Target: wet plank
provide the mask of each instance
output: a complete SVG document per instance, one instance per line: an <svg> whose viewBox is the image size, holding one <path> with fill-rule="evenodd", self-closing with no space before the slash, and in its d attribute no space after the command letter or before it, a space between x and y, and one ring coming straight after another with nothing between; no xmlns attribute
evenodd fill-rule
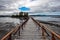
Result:
<svg viewBox="0 0 60 40"><path fill-rule="evenodd" d="M23 29L20 35L22 36L18 36L20 37L14 40L50 40L47 38L44 39L42 35L42 31L41 31L40 27L37 27L39 26L35 24L32 19L29 19L29 20Z"/></svg>

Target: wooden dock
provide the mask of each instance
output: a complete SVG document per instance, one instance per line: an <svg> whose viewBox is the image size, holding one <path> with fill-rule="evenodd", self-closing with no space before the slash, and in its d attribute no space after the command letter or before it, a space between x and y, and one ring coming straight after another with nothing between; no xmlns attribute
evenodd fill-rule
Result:
<svg viewBox="0 0 60 40"><path fill-rule="evenodd" d="M44 39L43 35L42 37L42 32L39 26L35 24L31 18L29 20L24 27L21 33L19 38L15 39L16 40L50 40L47 38Z"/></svg>
<svg viewBox="0 0 60 40"><path fill-rule="evenodd" d="M33 18L29 18L29 20L25 22L21 26L19 26L14 29L6 35L1 40L6 40L8 38L8 40L12 40L12 36L11 35L14 33L16 35L13 36L14 37L13 40L60 40L60 35L56 34L54 31L49 29L49 28L48 28L44 24L40 23L35 20ZM17 35L18 33L19 35ZM9 37L9 38L8 37Z"/></svg>

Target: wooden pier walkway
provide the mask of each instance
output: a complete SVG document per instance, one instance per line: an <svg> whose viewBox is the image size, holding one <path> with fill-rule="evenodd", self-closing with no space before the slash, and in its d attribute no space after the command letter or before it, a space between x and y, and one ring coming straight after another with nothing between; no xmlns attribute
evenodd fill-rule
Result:
<svg viewBox="0 0 60 40"><path fill-rule="evenodd" d="M24 27L21 33L19 38L15 39L16 40L50 40L48 38L44 38L42 35L42 32L39 26L35 24L31 18L30 18Z"/></svg>
<svg viewBox="0 0 60 40"><path fill-rule="evenodd" d="M28 21L28 19L20 25L17 26L9 32L3 37L2 38L1 40L7 40L5 39L10 40L60 40L60 35L58 34L54 31L50 29L45 25L41 23L40 23L33 18L31 16Z"/></svg>

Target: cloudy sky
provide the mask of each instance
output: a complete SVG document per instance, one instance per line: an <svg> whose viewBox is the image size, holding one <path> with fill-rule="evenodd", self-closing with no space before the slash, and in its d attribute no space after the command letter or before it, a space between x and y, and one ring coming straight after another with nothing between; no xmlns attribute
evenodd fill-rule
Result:
<svg viewBox="0 0 60 40"><path fill-rule="evenodd" d="M34 12L38 13L43 12L59 12L60 10L60 0L0 0L0 14L4 13L2 14L6 13L10 13L22 11L17 8L23 7L27 7L31 9L27 12Z"/></svg>

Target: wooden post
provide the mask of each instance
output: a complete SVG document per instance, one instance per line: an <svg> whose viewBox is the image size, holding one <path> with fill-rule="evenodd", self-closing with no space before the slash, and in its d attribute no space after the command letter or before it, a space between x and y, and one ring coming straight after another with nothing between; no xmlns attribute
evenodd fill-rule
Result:
<svg viewBox="0 0 60 40"><path fill-rule="evenodd" d="M46 39L45 36L45 31L43 25L42 28L42 38L45 40Z"/></svg>
<svg viewBox="0 0 60 40"><path fill-rule="evenodd" d="M56 40L54 36L55 35L51 33L52 37L52 40Z"/></svg>
<svg viewBox="0 0 60 40"><path fill-rule="evenodd" d="M20 26L18 31L19 35L20 37Z"/></svg>
<svg viewBox="0 0 60 40"><path fill-rule="evenodd" d="M44 36L44 30L42 26L42 36Z"/></svg>
<svg viewBox="0 0 60 40"><path fill-rule="evenodd" d="M12 40L11 35L10 33L8 40Z"/></svg>
<svg viewBox="0 0 60 40"><path fill-rule="evenodd" d="M21 28L23 31L23 25L22 23Z"/></svg>

